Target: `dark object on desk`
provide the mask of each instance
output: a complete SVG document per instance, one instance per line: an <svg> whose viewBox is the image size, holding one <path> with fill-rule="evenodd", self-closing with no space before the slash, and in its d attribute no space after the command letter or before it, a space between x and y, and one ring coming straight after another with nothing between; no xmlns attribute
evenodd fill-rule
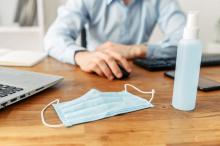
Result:
<svg viewBox="0 0 220 146"><path fill-rule="evenodd" d="M87 48L87 35L86 30L84 27L81 32L81 46L85 48Z"/></svg>
<svg viewBox="0 0 220 146"><path fill-rule="evenodd" d="M220 90L220 83L216 81L203 77L200 77L199 82L198 89L202 91L209 91ZM164 75L173 79L174 79L175 75L175 71L167 71L169 72L165 72Z"/></svg>
<svg viewBox="0 0 220 146"><path fill-rule="evenodd" d="M135 64L146 69L150 71L154 71L169 70L175 69L176 62L176 58L152 58L154 59L146 58L138 59L134 60L134 64ZM215 66L220 65L220 54L205 54L204 56L203 54L201 66L205 67L206 66Z"/></svg>
<svg viewBox="0 0 220 146"><path fill-rule="evenodd" d="M120 64L119 67L123 75L121 78L120 78L115 77L115 79L119 79L120 80L125 79L129 77L130 73L128 73Z"/></svg>

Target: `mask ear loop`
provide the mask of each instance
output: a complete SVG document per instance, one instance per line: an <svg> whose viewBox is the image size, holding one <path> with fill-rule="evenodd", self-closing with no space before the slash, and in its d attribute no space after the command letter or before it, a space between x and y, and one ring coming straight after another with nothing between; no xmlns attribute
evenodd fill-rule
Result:
<svg viewBox="0 0 220 146"><path fill-rule="evenodd" d="M59 103L59 99L57 99L51 102L46 106L42 109L41 114L41 120L44 125L48 127L55 128L63 127L64 125L63 124L59 124L55 125L49 124L45 121L44 114L44 113L48 107L55 103L58 104Z"/></svg>
<svg viewBox="0 0 220 146"><path fill-rule="evenodd" d="M156 92L153 88L151 92L149 92L143 91L133 85L129 84L125 84L124 87L126 92L128 92L127 86L128 87L129 86L133 88L139 92L145 94L152 94L150 101L149 99L150 104L154 98Z"/></svg>

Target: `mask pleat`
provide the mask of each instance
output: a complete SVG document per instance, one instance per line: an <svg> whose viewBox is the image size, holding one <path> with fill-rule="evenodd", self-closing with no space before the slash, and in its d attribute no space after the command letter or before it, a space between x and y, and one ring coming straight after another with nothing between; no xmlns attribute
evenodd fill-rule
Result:
<svg viewBox="0 0 220 146"><path fill-rule="evenodd" d="M80 112L78 111L82 110L92 107L97 106L103 104L114 102L121 102L122 100L122 98L118 97L107 97L103 95L102 97L96 98L85 100L80 103L74 104L76 103L72 104L69 104L63 105L60 107L59 108L61 109L63 113L68 112L66 113L71 112Z"/></svg>
<svg viewBox="0 0 220 146"><path fill-rule="evenodd" d="M74 111L75 111L87 108L88 106L91 107L101 104L110 103L110 102L114 102L118 101L118 102L123 100L123 96L113 95L109 96L109 94L101 93L94 95L90 95L90 97L85 99L78 102L73 102L61 105L60 104L58 108L63 109L63 112Z"/></svg>
<svg viewBox="0 0 220 146"><path fill-rule="evenodd" d="M114 102L110 103L102 104L92 108L88 108L84 110L79 111L81 112L69 113L64 113L64 117L67 119L68 119L69 122L73 122L78 123L80 121L88 121L88 119L95 120L99 120L97 119L103 118L107 116L110 110L111 112L113 106L114 107L119 107L121 103L122 104L124 103L118 102Z"/></svg>
<svg viewBox="0 0 220 146"><path fill-rule="evenodd" d="M99 94L101 93L99 91L95 89L91 89L91 90L79 98L74 99L71 101L60 103L59 106L61 106L65 107L69 105L70 106L82 103L83 102L87 101L94 98L95 97Z"/></svg>

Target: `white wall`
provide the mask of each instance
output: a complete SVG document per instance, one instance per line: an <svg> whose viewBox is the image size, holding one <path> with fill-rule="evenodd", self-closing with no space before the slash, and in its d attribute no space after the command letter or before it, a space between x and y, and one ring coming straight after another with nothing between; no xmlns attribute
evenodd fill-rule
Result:
<svg viewBox="0 0 220 146"><path fill-rule="evenodd" d="M204 44L204 50L202 51L209 53L220 53L220 47L215 45L214 47L210 46L210 44L216 40L217 34L216 26L218 21L219 18L220 20L220 0L182 0L180 1L185 11L186 10L194 10L192 9L199 10L200 12L200 28L201 32L200 33L200 37Z"/></svg>
<svg viewBox="0 0 220 146"><path fill-rule="evenodd" d="M14 21L14 17L16 13L17 4L18 0L0 0L0 49L2 48L15 49L36 50L43 50L43 39L42 32L43 28L42 23L38 23L42 25L38 26L29 28L30 27L18 27ZM43 11L39 11L37 12L41 12ZM42 17L40 14L39 17L41 16L42 19ZM42 20L40 21L38 22L42 22ZM41 10L43 9L38 9Z"/></svg>
<svg viewBox="0 0 220 146"><path fill-rule="evenodd" d="M191 10L199 10L200 12L200 35L201 39L205 45L205 48L211 42L215 40L216 31L215 30L215 26L217 22L218 19L220 19L220 0L179 0L180 4L182 8L186 13ZM159 39L163 36L160 32L158 28L157 27L151 39L151 42L154 42Z"/></svg>
<svg viewBox="0 0 220 146"><path fill-rule="evenodd" d="M16 9L17 3L18 0L1 0L0 3L0 25L12 25L12 24L14 17Z"/></svg>
<svg viewBox="0 0 220 146"><path fill-rule="evenodd" d="M64 2L61 2L64 0L44 0L45 10L44 8L45 14L45 24L46 30L54 20L56 18L57 14L57 10L60 4Z"/></svg>

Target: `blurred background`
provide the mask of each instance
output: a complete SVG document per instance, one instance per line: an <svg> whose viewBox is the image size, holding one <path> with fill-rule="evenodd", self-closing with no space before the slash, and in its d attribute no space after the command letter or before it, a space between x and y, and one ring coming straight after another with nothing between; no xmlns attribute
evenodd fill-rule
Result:
<svg viewBox="0 0 220 146"><path fill-rule="evenodd" d="M64 4L66 0L0 0L0 48L19 49L24 49L43 50L43 37L49 26L53 22L56 17L57 13L57 9L60 5ZM179 0L182 9L186 12L190 10L196 10L200 11L200 36L205 46L204 52L215 53L220 53L220 0L212 0L210 1L206 0ZM156 28L150 41L155 42L159 40L163 37L162 33Z"/></svg>

